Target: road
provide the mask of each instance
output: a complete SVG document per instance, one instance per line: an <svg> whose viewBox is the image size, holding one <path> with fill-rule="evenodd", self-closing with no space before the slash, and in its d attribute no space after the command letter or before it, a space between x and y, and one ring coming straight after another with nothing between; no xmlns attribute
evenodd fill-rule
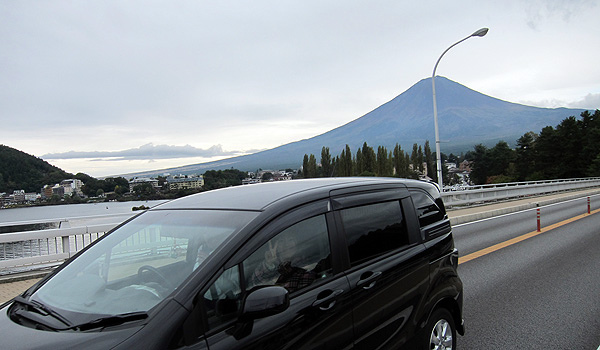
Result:
<svg viewBox="0 0 600 350"><path fill-rule="evenodd" d="M588 211L586 200L576 200L541 208L542 216L542 233L468 261L462 260L459 266L459 273L464 283L464 315L466 323L466 336L458 338L458 349L600 349L600 213L569 220ZM483 249L536 231L536 210L531 210L454 227L455 243L462 256L466 257ZM558 223L563 225L549 230L548 225ZM600 204L592 204L592 213ZM600 197L595 197L595 202L600 202Z"/></svg>

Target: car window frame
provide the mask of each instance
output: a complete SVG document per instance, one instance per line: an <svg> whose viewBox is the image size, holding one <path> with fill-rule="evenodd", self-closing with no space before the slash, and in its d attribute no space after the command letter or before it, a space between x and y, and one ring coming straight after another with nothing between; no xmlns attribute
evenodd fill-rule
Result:
<svg viewBox="0 0 600 350"><path fill-rule="evenodd" d="M411 194L411 201L415 208L415 213L417 216L418 224L420 228L423 241L427 241L434 238L451 232L451 227L445 207L441 198L434 198L431 194L424 190L419 188L410 188L409 191ZM421 225L421 221L419 216L417 212L418 208L417 207L414 198L412 194L417 192L430 199L435 205L438 209L442 216L438 221L433 222L426 225Z"/></svg>
<svg viewBox="0 0 600 350"><path fill-rule="evenodd" d="M242 290L241 299L245 298L248 292L246 284L246 278L244 274L243 261L270 240L286 229L304 220L312 218L320 215L324 215L326 223L330 248L332 269L332 274L326 278L316 281L310 285L293 292L289 294L291 299L316 288L328 282L337 275L340 268L335 262L341 260L336 258L336 245L333 233L336 229L331 211L331 204L328 198L307 203L279 214L270 220L264 225L253 232L241 245L240 249L231 256L212 276L211 281L204 286L197 295L198 299L202 299L204 295L221 275L227 270L233 267L237 267L240 280L240 286ZM234 319L222 324L215 328L209 330L206 310L204 305L201 305L202 333L205 337L209 337L222 331L234 325L237 319Z"/></svg>
<svg viewBox="0 0 600 350"><path fill-rule="evenodd" d="M334 220L337 229L336 234L336 239L338 242L338 254L340 254L342 267L344 271L349 272L363 267L375 261L382 260L422 243L423 239L418 220L410 194L405 185L386 186L388 187L379 186L364 190L356 190L353 192L346 189L341 191L332 191L332 203ZM406 221L406 227L409 241L408 245L404 245L381 254L371 257L356 265L352 266L350 260L347 244L346 234L340 212L341 210L349 208L392 201L397 201L401 211Z"/></svg>

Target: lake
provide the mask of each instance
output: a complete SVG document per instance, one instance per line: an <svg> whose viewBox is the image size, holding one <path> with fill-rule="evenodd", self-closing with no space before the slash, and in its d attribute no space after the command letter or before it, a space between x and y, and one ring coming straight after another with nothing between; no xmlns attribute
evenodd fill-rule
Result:
<svg viewBox="0 0 600 350"><path fill-rule="evenodd" d="M20 208L0 209L0 234L10 232L16 232L54 228L63 227L75 227L99 224L117 224L140 212L131 209L140 206L153 207L167 201L165 200L156 200L154 201L108 202L100 203L72 204L49 206L40 206ZM23 242L5 243L0 243L0 261L17 258L44 255L60 250L60 241L44 239L40 240L28 240ZM46 265L36 265L5 269L0 269L0 275L32 270ZM72 251L76 250L76 241L72 238L70 242ZM47 266L56 266L55 262Z"/></svg>
<svg viewBox="0 0 600 350"><path fill-rule="evenodd" d="M123 221L130 216L140 212L132 211L132 207L138 207L142 205L150 207L166 202L166 200L155 200L153 201L108 202L98 203L70 204L47 206L39 206L20 208L0 209L0 226L5 226L6 223L15 224L35 221L39 222L45 220L51 221L68 220L71 227L94 224L111 223L117 221Z"/></svg>

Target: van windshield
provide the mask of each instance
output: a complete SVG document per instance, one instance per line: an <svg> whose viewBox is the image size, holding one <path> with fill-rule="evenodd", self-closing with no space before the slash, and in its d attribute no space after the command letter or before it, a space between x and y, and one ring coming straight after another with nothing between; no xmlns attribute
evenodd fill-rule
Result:
<svg viewBox="0 0 600 350"><path fill-rule="evenodd" d="M102 316L121 315L132 313L146 312L163 300L183 283L211 254L227 237L237 232L258 215L258 212L213 210L157 210L146 212L109 234L71 262L43 285L29 299L58 312L73 324L79 324L97 319Z"/></svg>

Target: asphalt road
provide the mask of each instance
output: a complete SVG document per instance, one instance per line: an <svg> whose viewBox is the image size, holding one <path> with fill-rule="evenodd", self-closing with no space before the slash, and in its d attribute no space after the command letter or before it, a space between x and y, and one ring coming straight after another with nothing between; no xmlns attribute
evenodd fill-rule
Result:
<svg viewBox="0 0 600 350"><path fill-rule="evenodd" d="M520 242L460 264L459 273L464 283L464 313L467 335L458 338L458 349L599 349L600 341L600 212L566 224ZM533 210L462 225L454 226L455 242L462 256L536 230L536 216ZM542 214L542 226L564 221L588 211L584 199L541 208ZM600 205L593 205L592 210L597 209Z"/></svg>

